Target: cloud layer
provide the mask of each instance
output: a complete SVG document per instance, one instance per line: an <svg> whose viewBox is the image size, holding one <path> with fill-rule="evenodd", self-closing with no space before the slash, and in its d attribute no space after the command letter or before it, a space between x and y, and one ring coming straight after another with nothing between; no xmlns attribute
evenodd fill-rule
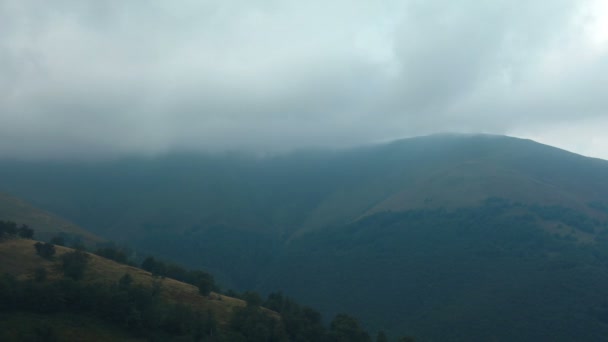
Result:
<svg viewBox="0 0 608 342"><path fill-rule="evenodd" d="M599 127L608 127L608 52L608 6L601 0L507 1L440 0L378 1L251 1L221 0L166 2L67 0L50 2L41 0L0 0L0 156L43 157L101 157L135 153L154 154L178 149L278 151L315 146L345 146L437 132L486 132L530 137L582 153L608 158L608 141Z"/></svg>

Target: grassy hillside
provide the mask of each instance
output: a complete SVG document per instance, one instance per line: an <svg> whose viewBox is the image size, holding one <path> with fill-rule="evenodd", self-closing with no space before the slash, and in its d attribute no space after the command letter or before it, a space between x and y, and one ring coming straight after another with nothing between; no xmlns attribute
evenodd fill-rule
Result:
<svg viewBox="0 0 608 342"><path fill-rule="evenodd" d="M292 341L340 341L371 342L370 337L353 317L345 314L336 315L329 330L324 326L320 314L309 307L302 306L280 293L272 293L265 301L255 292L246 292L241 295L246 301L213 292L178 281L81 251L19 238L15 234L3 232L0 239L0 340L69 341L136 341L140 340L177 341ZM164 264L149 258L141 266L145 268L154 265L164 268L161 272L186 272L175 265ZM201 271L192 271L190 275L201 275Z"/></svg>
<svg viewBox="0 0 608 342"><path fill-rule="evenodd" d="M94 255L55 245L52 256L39 254L39 242L4 235L0 241L0 312L2 318L0 336L2 340L86 341L187 340L229 341L248 336L247 329L240 326L241 322L250 320L265 337L273 334L268 327L281 327L281 317L277 313L264 308L248 305L242 300L211 292L207 295L201 295L197 287L169 278L154 276L148 272ZM84 266L85 274L73 272L77 264Z"/></svg>
<svg viewBox="0 0 608 342"><path fill-rule="evenodd" d="M159 278L144 270L112 261L93 254L88 254L90 259L83 278L84 282L94 284L98 283L116 284L123 275L128 274L132 276L134 284L140 284L147 287L160 286L162 290L161 294L166 300L177 303L183 303L191 306L197 310L204 311L210 310L221 324L226 325L235 307L245 307L245 301L216 293L212 293L207 297L200 295L197 287L169 278ZM70 248L55 245L57 255L51 260L45 259L36 254L34 245L37 241L22 239L11 239L0 243L0 274L6 273L11 274L22 280L34 278L36 270L42 266L46 270L48 279L55 280L63 278L60 262L63 254L74 250Z"/></svg>
<svg viewBox="0 0 608 342"><path fill-rule="evenodd" d="M84 243L92 244L103 241L101 238L87 231L73 223L44 210L37 208L22 200L4 193L0 193L0 219L26 224L31 227L35 227L37 239L46 240L61 234L68 234L69 236L81 238Z"/></svg>

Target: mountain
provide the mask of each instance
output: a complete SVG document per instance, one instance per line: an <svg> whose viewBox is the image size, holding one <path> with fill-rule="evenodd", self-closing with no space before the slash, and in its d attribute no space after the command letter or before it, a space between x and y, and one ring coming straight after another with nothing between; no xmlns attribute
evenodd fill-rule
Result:
<svg viewBox="0 0 608 342"><path fill-rule="evenodd" d="M36 236L43 240L48 240L53 237L58 236L66 236L77 239L91 245L103 241L103 239L89 232L75 224L49 212L35 207L28 203L22 200L0 192L0 220L4 220L18 222L35 228Z"/></svg>
<svg viewBox="0 0 608 342"><path fill-rule="evenodd" d="M233 227L254 232L266 232L285 237L297 232L338 223L348 222L377 211L429 207L473 205L488 197L503 197L524 201L566 205L583 209L591 202L604 200L608 187L605 181L606 162L577 155L531 141L500 136L476 135L435 135L346 150L300 152L268 158L256 158L243 155L210 155L176 154L150 158L129 158L105 162L34 162L0 161L0 190L13 194L103 234L118 237L139 230L154 230L165 225L171 225L171 229L186 231L214 225Z"/></svg>
<svg viewBox="0 0 608 342"><path fill-rule="evenodd" d="M594 341L608 333L608 304L602 294L608 283L608 162L578 155L528 140L488 135L435 135L343 150L305 151L265 158L234 154L218 155L173 154L154 158L133 158L93 163L0 161L0 191L11 193L78 223L103 237L120 240L135 247L190 266L208 269L226 286L238 289L253 288L266 293L278 289L322 310L326 317L342 311L356 313L372 331L383 329L394 335L412 333L421 341L554 340Z"/></svg>

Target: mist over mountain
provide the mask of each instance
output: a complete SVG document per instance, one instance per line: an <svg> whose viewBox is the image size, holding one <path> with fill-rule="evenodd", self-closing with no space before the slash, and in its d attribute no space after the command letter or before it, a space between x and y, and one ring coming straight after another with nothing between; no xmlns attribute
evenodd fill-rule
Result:
<svg viewBox="0 0 608 342"><path fill-rule="evenodd" d="M116 240L189 266L210 270L226 288L282 291L331 315L344 311L356 313L371 331L382 329L397 334L412 334L420 340L476 341L513 339L522 341L543 339L592 341L608 333L607 305L601 291L608 285L608 161L585 157L535 142L503 136L443 134L347 149L304 151L263 158L237 154L173 154L152 158L131 158L100 162L22 161L0 161L0 189L75 222L104 238Z"/></svg>
<svg viewBox="0 0 608 342"><path fill-rule="evenodd" d="M38 319L56 322L59 340L78 331L98 336L125 336L126 331L100 329L105 319L128 325L154 340L190 338L217 341L370 342L369 331L381 340L449 341L599 341L608 337L608 126L608 10L607 0L529 0L453 1L443 0L167 1L0 0L0 260L0 301L38 313L10 317L14 313L0 310L0 339L34 339L49 333L48 324L35 328ZM159 276L189 281L188 291L200 300L212 282L228 297L243 295L258 304L267 295L266 308L281 316L280 322L265 316L256 304L244 316L231 309L222 311L224 325L237 324L217 336L211 316L161 305L121 307L117 316L108 302L123 303L133 288L116 283L120 276L112 266L94 277L113 279L109 287L66 282L56 270L65 260L51 259L54 244L83 248L114 260L141 262L152 295ZM88 313L109 313L78 323L75 313L85 287L98 294L87 306ZM51 273L57 282L36 282L37 266ZM38 312L54 302L68 311Z"/></svg>
<svg viewBox="0 0 608 342"><path fill-rule="evenodd" d="M583 154L608 158L605 133L607 100L602 89L608 88L608 32L608 9L605 0L506 1L384 0L282 2L274 1L220 1L177 3L100 2L91 0L67 1L42 4L35 0L4 0L0 6L0 123L0 156L24 159L94 159L138 155L155 155L183 149L202 151L248 150L257 152L282 151L311 147L343 147L446 131L503 134L531 138Z"/></svg>

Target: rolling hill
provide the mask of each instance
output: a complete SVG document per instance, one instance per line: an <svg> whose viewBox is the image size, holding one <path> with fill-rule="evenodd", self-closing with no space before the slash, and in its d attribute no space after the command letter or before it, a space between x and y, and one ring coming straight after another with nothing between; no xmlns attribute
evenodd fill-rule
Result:
<svg viewBox="0 0 608 342"><path fill-rule="evenodd" d="M166 300L188 304L199 310L211 310L219 319L221 324L227 324L229 316L235 307L245 307L245 301L216 293L212 293L208 297L200 296L198 287L169 278L159 278L144 270L107 259L91 253L87 253L90 259L84 276L83 281L89 283L103 283L110 284L117 283L124 274L130 274L133 278L133 282L148 287L152 287L154 283L159 283L163 290L162 295ZM3 262L0 266L0 274L10 274L15 276L19 279L34 279L36 270L41 267L46 269L48 280L55 280L63 277L60 266L61 256L74 250L70 248L56 245L56 253L54 258L50 260L42 258L35 253L34 245L37 241L22 239L12 239L0 243L0 258Z"/></svg>
<svg viewBox="0 0 608 342"><path fill-rule="evenodd" d="M88 260L84 275L77 283L67 283L62 270L62 259L66 254L75 253L73 249L61 246L55 246L56 253L50 258L44 258L37 254L34 247L37 242L33 240L9 238L0 242L0 273L3 277L0 282L3 291L7 291L7 275L23 282L29 297L36 298L36 286L48 286L46 298L36 304L42 308L53 303L70 302L72 296L78 296L79 287L83 290L94 288L101 289L105 287L117 291L113 286L120 283L127 273L130 278L129 286L140 286L144 289L157 289L161 302L190 307L193 311L213 316L221 330L227 329L236 309L246 307L245 301L212 292L207 296L200 295L198 287L169 278L155 276L144 270L107 259L94 254L86 253ZM54 338L69 341L125 341L146 340L130 333L123 326L105 321L83 310L74 309L66 310L39 309L33 312L29 310L7 313L1 308L0 317L4 317L1 324L0 338L18 340L25 338L43 327L52 327ZM71 291L58 297L55 288L67 287ZM275 312L264 309L267 315L278 321L281 317ZM163 307L165 317L172 314L170 307ZM42 280L38 279L42 269L45 276ZM120 299L126 302L129 298ZM22 302L17 305L27 305ZM3 303L6 298L2 297Z"/></svg>
<svg viewBox="0 0 608 342"><path fill-rule="evenodd" d="M554 340L594 341L608 332L603 288L608 287L608 162L578 155L528 140L488 135L435 135L343 150L299 152L264 158L230 154L222 155L173 154L154 158L133 158L93 163L0 161L0 189L69 219L103 237L117 240L189 266L209 269L224 286L239 289L253 288L265 293L280 289L305 303L321 308L326 317L345 310L359 315L371 330L386 330L394 335L412 333L421 341Z"/></svg>

